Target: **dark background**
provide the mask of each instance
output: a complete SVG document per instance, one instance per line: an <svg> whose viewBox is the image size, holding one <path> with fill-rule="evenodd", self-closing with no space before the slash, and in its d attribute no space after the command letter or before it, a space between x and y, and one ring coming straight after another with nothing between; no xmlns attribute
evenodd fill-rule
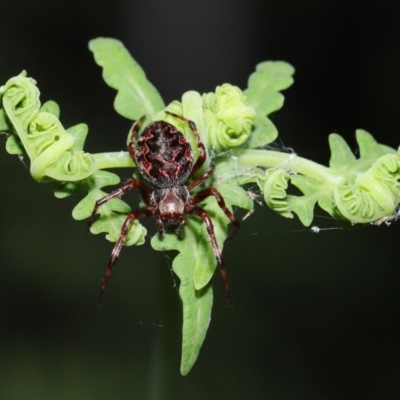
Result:
<svg viewBox="0 0 400 400"><path fill-rule="evenodd" d="M215 303L210 328L199 358L190 374L184 378L179 375L181 335L181 307L169 270L170 256L153 251L148 243L138 248L124 248L101 310L96 308L96 296L112 246L100 236L86 235L86 223L73 221L70 213L78 198L55 199L51 186L34 182L18 159L0 151L0 230L0 266L2 287L0 293L0 399L197 399L298 399L398 399L400 395L400 333L399 329L400 277L398 258L400 224L354 230L331 229L315 234L295 220L287 220L260 206L242 225L240 232L224 249L235 305L233 309L228 309L219 276L215 278ZM85 149L94 152L122 150L130 122L117 115L111 106L116 93L105 85L86 45L89 39L103 35L121 39L167 102L179 98L185 90L210 91L226 81L245 88L248 77L257 63L266 60L285 60L296 66L295 86L286 92L285 108L273 117L280 132L281 145L293 148L299 155L327 164L329 157L327 135L336 131L345 137L355 151L354 129L363 128L371 132L379 142L395 147L399 146L400 62L400 4L393 1L283 0L211 1L93 1L3 1L0 12L0 85L24 69L37 80L43 101L54 98L61 106L61 120L66 127L82 122L88 123L90 130ZM313 224L327 229L340 226L319 209ZM156 232L155 221L148 221L150 235ZM122 179L127 179L132 171L120 171Z"/></svg>

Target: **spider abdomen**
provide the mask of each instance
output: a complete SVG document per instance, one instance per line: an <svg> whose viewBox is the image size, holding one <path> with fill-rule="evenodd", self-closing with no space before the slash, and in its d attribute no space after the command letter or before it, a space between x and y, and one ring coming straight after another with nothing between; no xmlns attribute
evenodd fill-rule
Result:
<svg viewBox="0 0 400 400"><path fill-rule="evenodd" d="M143 176L156 187L164 188L183 184L187 179L192 169L193 163L193 154L189 143L182 134L172 125L164 121L156 121L146 127L140 136L135 149L135 160L139 169Z"/></svg>

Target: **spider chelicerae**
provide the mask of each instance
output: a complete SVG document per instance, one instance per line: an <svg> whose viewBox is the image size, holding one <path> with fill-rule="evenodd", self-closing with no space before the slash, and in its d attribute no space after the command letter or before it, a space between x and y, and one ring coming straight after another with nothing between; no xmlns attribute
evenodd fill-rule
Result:
<svg viewBox="0 0 400 400"><path fill-rule="evenodd" d="M235 228L234 233L239 227L239 222L227 207L222 196L215 187L201 189L193 196L189 195L192 190L203 183L213 174L214 168L212 164L207 171L193 180L189 184L185 183L196 174L206 161L206 151L198 133L194 122L171 112L166 113L188 124L194 135L199 152L196 162L194 162L193 152L188 141L176 127L166 121L155 121L146 126L136 142L136 137L145 118L144 116L137 120L133 127L128 147L129 154L137 166L142 177L151 184L152 189L137 179L129 180L119 188L96 202L88 224L90 228L99 207L113 198L119 197L134 187L138 189L146 208L136 210L129 213L123 223L119 237L112 251L97 301L99 306L116 262L130 227L135 220L145 217L156 217L159 235L163 235L165 227L176 227L176 235L181 235L186 223L186 215L194 215L201 218L204 222L210 239L214 254L220 269L225 290L230 307L232 302L226 269L222 254L217 242L212 221L208 213L202 208L198 204L208 197L214 196L218 204Z"/></svg>

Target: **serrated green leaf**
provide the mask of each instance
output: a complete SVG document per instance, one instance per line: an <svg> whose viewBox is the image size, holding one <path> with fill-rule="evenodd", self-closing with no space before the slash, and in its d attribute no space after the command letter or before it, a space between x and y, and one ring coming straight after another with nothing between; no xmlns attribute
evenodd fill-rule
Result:
<svg viewBox="0 0 400 400"><path fill-rule="evenodd" d="M192 290L193 283L192 279L182 276L179 271L187 267L187 262L182 255L182 259L178 261L175 271L180 279L180 283L179 292L181 297L186 299L183 305L183 321L182 334L187 340L182 341L182 354L180 371L183 376L187 375L196 361L207 332L211 318L211 313L213 302L213 292L211 282L202 289L196 292Z"/></svg>
<svg viewBox="0 0 400 400"><path fill-rule="evenodd" d="M197 247L198 254L193 258L202 262L195 262L193 279L195 288L199 290L209 283L215 271L217 264L207 231L203 223L192 230L194 234L193 242L197 242L196 246L188 246L190 252L195 247ZM247 195L244 189L239 186L234 182L223 182L216 187L222 196L227 207L232 211L232 206L237 206L249 210L253 208L253 201ZM211 218L214 226L214 231L219 247L222 251L224 242L228 235L228 231L227 227L230 222L228 218L222 210L214 197L210 197L205 201L205 205L203 208L207 211ZM199 240L202 236L203 240Z"/></svg>
<svg viewBox="0 0 400 400"><path fill-rule="evenodd" d="M60 117L60 109L58 105L55 101L49 100L42 105L40 109L40 112L47 112L52 114L58 118Z"/></svg>
<svg viewBox="0 0 400 400"><path fill-rule="evenodd" d="M76 194L80 194L89 191L93 189L100 189L104 187L109 186L117 185L120 181L119 176L113 173L106 171L100 170L96 170L93 175L86 179L80 181L72 182L59 182L55 190L55 196L58 198L64 198ZM87 218L84 216L77 219L82 219Z"/></svg>
<svg viewBox="0 0 400 400"><path fill-rule="evenodd" d="M253 129L251 134L248 140L244 143L242 147L251 149L254 148L259 148L271 143L277 138L278 134L277 129L270 119L263 115L258 113L254 121L253 125Z"/></svg>
<svg viewBox="0 0 400 400"><path fill-rule="evenodd" d="M151 243L153 248L160 251L175 249L179 250L180 254L173 261L173 269L179 278L180 282L179 291L183 306L182 348L181 371L182 375L186 375L191 369L197 358L206 334L211 317L212 303L213 296L210 280L202 289L196 289L194 283L194 277L196 266L204 267L202 268L214 271L216 262L209 243L203 240L203 237L200 232L204 227L196 220L189 217L185 228L183 240L179 238L173 233L166 233L162 238L157 235L153 237Z"/></svg>
<svg viewBox="0 0 400 400"><path fill-rule="evenodd" d="M356 131L356 137L360 153L360 157L357 159L350 149L348 145L340 135L336 134L331 134L329 137L329 143L331 152L330 169L337 175L345 175L347 179L353 180L359 173L367 170L380 157L387 154L396 154L395 150L387 146L379 144L373 137L373 136L364 130L360 129Z"/></svg>
<svg viewBox="0 0 400 400"><path fill-rule="evenodd" d="M356 159L353 153L345 140L339 135L334 133L329 136L329 144L331 152L331 156L329 164L331 169L338 170L344 170L354 163Z"/></svg>
<svg viewBox="0 0 400 400"><path fill-rule="evenodd" d="M180 281L179 292L182 301L183 309L182 343L181 372L182 375L187 375L197 359L200 349L205 338L211 317L211 313L213 301L213 294L212 287L210 282L200 290L195 289L193 281L195 255L190 251L182 251L174 260L173 265L173 269ZM161 251L170 248L171 244L180 240L173 234L168 234L161 238L154 236L152 240L152 247ZM189 219L188 224L188 228L185 235L198 225ZM167 241L172 242L167 245Z"/></svg>
<svg viewBox="0 0 400 400"><path fill-rule="evenodd" d="M98 170L90 177L78 182L64 182L59 184L55 192L56 197L61 198L80 193L87 192L87 194L75 207L72 212L73 219L78 220L88 219L91 215L96 201L106 196L108 194L100 189L105 186L116 185L120 180L118 176L106 171ZM107 240L114 242L118 239L120 234L122 225L131 209L130 206L119 198L115 198L102 205L98 210L99 218L93 223L90 229L92 233L96 234L105 232ZM131 226L124 244L126 246L143 244L147 231L140 223L134 222Z"/></svg>
<svg viewBox="0 0 400 400"><path fill-rule="evenodd" d="M74 138L73 151L82 151L84 146L84 143L86 139L88 132L88 127L85 123L81 123L67 129L67 132Z"/></svg>
<svg viewBox="0 0 400 400"><path fill-rule="evenodd" d="M96 229L96 225L106 227L108 223L110 223L112 218L120 217L119 215L115 216L115 213L122 213L126 214L130 212L130 206L118 198L114 198L108 202L99 209L100 218L92 225L92 233L96 234L102 232L107 232L107 230L100 230ZM107 193L98 189L92 188L86 197L78 203L73 210L72 214L74 219L81 220L89 218L91 215L96 201L106 196ZM119 228L118 232L120 232Z"/></svg>
<svg viewBox="0 0 400 400"><path fill-rule="evenodd" d="M294 68L288 63L280 61L269 61L258 64L256 67L256 71L249 76L248 88L244 92L248 101L260 114L267 115L281 108L285 97L279 92L287 88L292 85L293 81Z"/></svg>
<svg viewBox="0 0 400 400"><path fill-rule="evenodd" d="M287 196L288 208L291 211L295 212L303 225L307 227L312 223L313 217L313 213L316 201L316 200L308 198L307 196L291 196Z"/></svg>
<svg viewBox="0 0 400 400"><path fill-rule="evenodd" d="M271 168L265 172L265 177L258 177L258 184L263 193L266 204L273 210L279 214L287 218L293 218L293 212L296 213L301 222L306 226L310 225L313 219L313 213L316 202L321 202L325 205L326 198L330 198L334 187L330 181L326 182L311 178L307 176L300 175L288 174L286 170L279 168ZM302 196L287 195L288 185L289 181L300 190L304 193Z"/></svg>
<svg viewBox="0 0 400 400"><path fill-rule="evenodd" d="M114 104L116 111L123 116L132 120L136 120L146 114L146 123L152 120L156 113L160 111L165 107L162 99L155 87L148 81L143 70L139 65L132 57L120 41L110 38L97 38L89 42L89 49L93 52L96 63L103 68L103 78L108 85L118 91Z"/></svg>
<svg viewBox="0 0 400 400"><path fill-rule="evenodd" d="M216 268L217 262L204 224L200 218L189 216L182 238L178 238L174 233L167 233L162 237L154 236L151 243L153 248L160 251L171 250L177 250L181 253L174 259L172 267L181 281L180 292L184 310L181 372L183 376L189 372L197 357L205 336L211 316L212 298L212 291L210 282ZM204 208L210 214L219 246L222 252L223 243L227 236L227 225L229 221L217 203L214 197L206 199ZM253 202L246 194L245 190L234 183L224 182L217 187L229 208L233 204L248 209L253 208Z"/></svg>
<svg viewBox="0 0 400 400"><path fill-rule="evenodd" d="M291 183L303 192L304 196L288 196L289 209L297 214L300 220L305 226L309 226L313 219L313 213L316 201L323 208L332 197L332 184L329 182L320 181L306 176L298 175L293 175L291 178Z"/></svg>
<svg viewBox="0 0 400 400"><path fill-rule="evenodd" d="M160 251L169 250L177 250L182 253L188 253L188 257L191 257L194 272L192 278L194 282L194 287L198 290L202 289L210 280L215 270L217 262L207 233L206 228L201 219L195 216L187 218L187 223L184 231L183 238L179 238L173 233L167 233L161 238L157 236L152 239L153 248ZM211 217L214 227L217 240L221 249L222 249L223 240L226 238L226 227L221 227L219 222L213 214L215 210L219 213L218 207L214 199L209 199L206 203L212 203L204 207ZM225 230L225 234L221 231Z"/></svg>
<svg viewBox="0 0 400 400"><path fill-rule="evenodd" d="M360 154L360 158L364 159L368 158L374 161L380 157L387 154L394 154L397 152L388 146L378 143L371 134L364 130L358 129L356 132L356 138L359 148Z"/></svg>
<svg viewBox="0 0 400 400"><path fill-rule="evenodd" d="M254 206L253 200L248 196L246 190L240 186L234 183L230 182L224 182L218 185L218 190L224 199L225 203L229 205L229 206L234 205L238 207L242 208L246 210L251 210Z"/></svg>
<svg viewBox="0 0 400 400"><path fill-rule="evenodd" d="M94 222L90 229L93 234L106 233L106 239L111 242L115 242L119 239L122 226L127 216L125 215L117 215L114 213L107 216L103 214L99 219ZM138 220L135 220L130 227L127 235L124 242L124 246L140 245L144 244L147 232L146 228L143 227ZM117 202L113 201L118 199L114 199L110 201L110 206L114 209Z"/></svg>
<svg viewBox="0 0 400 400"><path fill-rule="evenodd" d="M209 155L208 150L208 145L205 125L203 115L202 99L200 94L195 91L187 91L182 96L182 115L191 121L195 122L198 133L203 144L206 150L206 154L207 160ZM185 123L183 127L185 132L186 132L185 136L189 142L193 151L197 159L199 153L194 135L189 126ZM207 166L205 164L201 171L204 171ZM172 122L175 126L176 122L176 117L174 122ZM167 121L169 119L164 119Z"/></svg>
<svg viewBox="0 0 400 400"><path fill-rule="evenodd" d="M6 115L5 111L2 109L0 109L0 131L4 131L12 129L11 128L11 126L8 121Z"/></svg>
<svg viewBox="0 0 400 400"><path fill-rule="evenodd" d="M6 150L9 154L16 155L20 155L24 154L24 148L18 136L14 134L11 134L8 138L6 144Z"/></svg>

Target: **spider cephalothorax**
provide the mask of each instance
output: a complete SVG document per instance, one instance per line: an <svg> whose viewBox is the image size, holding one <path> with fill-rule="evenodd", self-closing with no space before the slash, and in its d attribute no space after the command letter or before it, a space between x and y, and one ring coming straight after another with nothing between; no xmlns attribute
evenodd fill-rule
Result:
<svg viewBox="0 0 400 400"><path fill-rule="evenodd" d="M122 227L121 232L112 252L99 294L98 305L100 303L112 271L127 235L130 226L137 219L145 217L155 217L157 221L159 234L163 234L166 226L176 227L176 234L181 235L186 222L186 215L196 215L204 221L221 273L229 303L232 304L227 275L223 258L215 236L213 224L210 217L206 211L197 205L209 196L214 196L219 206L237 230L240 224L227 207L221 194L213 187L200 190L192 197L189 192L207 180L212 174L214 169L213 165L204 173L196 178L186 185L186 181L194 176L203 165L206 160L206 151L197 131L195 123L183 117L169 112L166 113L187 123L190 127L195 137L199 152L199 156L194 164L192 150L188 141L173 125L164 121L155 121L151 123L144 129L136 143L136 137L144 120L144 116L140 118L133 127L128 149L143 178L151 184L153 188L147 186L139 180L133 178L118 189L96 202L89 223L91 225L98 208L107 201L120 196L132 188L138 189L146 208L136 210L129 213Z"/></svg>

